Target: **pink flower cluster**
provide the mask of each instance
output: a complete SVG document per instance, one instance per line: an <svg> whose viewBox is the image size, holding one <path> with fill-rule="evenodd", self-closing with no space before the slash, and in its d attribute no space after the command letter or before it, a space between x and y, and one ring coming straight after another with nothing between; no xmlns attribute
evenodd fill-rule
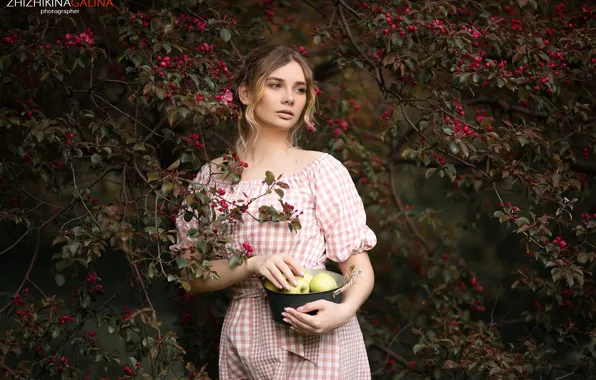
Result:
<svg viewBox="0 0 596 380"><path fill-rule="evenodd" d="M78 34L74 34L68 33L62 36L62 40L57 40L55 44L66 46L78 46L82 48L88 46L92 46L95 44L93 32L91 28L87 28L82 32Z"/></svg>
<svg viewBox="0 0 596 380"><path fill-rule="evenodd" d="M253 253L253 248L248 242L244 242L242 245L244 250L246 251L246 255L247 257L251 257Z"/></svg>

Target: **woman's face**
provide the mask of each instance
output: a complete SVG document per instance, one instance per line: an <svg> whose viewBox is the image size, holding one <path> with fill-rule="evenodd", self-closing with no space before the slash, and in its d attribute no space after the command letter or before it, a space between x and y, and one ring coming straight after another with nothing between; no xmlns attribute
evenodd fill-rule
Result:
<svg viewBox="0 0 596 380"><path fill-rule="evenodd" d="M255 108L255 117L257 122L261 128L279 128L288 130L298 122L306 103L307 86L304 74L300 65L294 61L291 62L273 71L265 81L263 96Z"/></svg>

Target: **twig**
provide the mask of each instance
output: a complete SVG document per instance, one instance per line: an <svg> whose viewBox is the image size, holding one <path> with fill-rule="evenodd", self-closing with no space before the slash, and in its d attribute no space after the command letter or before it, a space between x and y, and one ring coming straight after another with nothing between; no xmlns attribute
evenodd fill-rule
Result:
<svg viewBox="0 0 596 380"><path fill-rule="evenodd" d="M352 8L343 0L338 0L338 3L341 3L341 6L345 7L347 10L351 12L354 16L358 17L360 16L357 11L356 11Z"/></svg>
<svg viewBox="0 0 596 380"><path fill-rule="evenodd" d="M328 19L328 16L317 6L310 1L308 0L304 0L304 2L320 14L323 18Z"/></svg>
<svg viewBox="0 0 596 380"><path fill-rule="evenodd" d="M377 82L381 89L386 91L384 83L380 72L379 65L375 63L372 59L365 54L357 43L354 37L351 32L346 20L345 15L343 8L346 4L342 1L337 3L341 21L346 35L355 49L356 49L362 58L372 66L375 71L375 75L374 76Z"/></svg>
<svg viewBox="0 0 596 380"><path fill-rule="evenodd" d="M0 252L0 256L9 251L13 248L26 236L33 230L37 228L30 228L22 234L20 238L16 240L13 244L2 251Z"/></svg>
<svg viewBox="0 0 596 380"><path fill-rule="evenodd" d="M401 328L400 331L393 336L388 345L388 348L391 348L395 340L408 328L413 324L410 322ZM387 353L386 357L384 362L388 362L387 361L391 354Z"/></svg>
<svg viewBox="0 0 596 380"><path fill-rule="evenodd" d="M489 326L491 326L494 324L494 320L493 315L494 317L494 311L499 299L500 295L502 291L502 286L500 286L499 293L498 293L492 308L490 318L491 316L491 322L490 320Z"/></svg>
<svg viewBox="0 0 596 380"><path fill-rule="evenodd" d="M112 104L108 101L93 91L91 91L91 93L92 97L96 97L123 115L126 116L140 125L146 129L151 133L155 134L165 139L166 139L166 137L154 131L146 125L135 118L131 115L123 111L117 107Z"/></svg>
<svg viewBox="0 0 596 380"><path fill-rule="evenodd" d="M29 277L31 273L33 267L37 259L38 255L41 238L41 236L40 229L37 229L37 241L33 257L32 257L31 261L24 278L15 293L16 294L18 294L21 290L26 282L29 281ZM9 301L1 310L0 308L0 313L4 312L7 308L11 305L12 301Z"/></svg>
<svg viewBox="0 0 596 380"><path fill-rule="evenodd" d="M371 344L387 354L406 367L409 368L409 361L399 354L395 352L389 348L384 346L377 343L373 343ZM415 369L408 369L415 372L419 372L421 371L417 368L413 368Z"/></svg>
<svg viewBox="0 0 596 380"><path fill-rule="evenodd" d="M404 211L404 207L402 202L397 191L395 183L395 171L393 167L390 167L389 171L390 175L390 188L394 201L402 213ZM429 253L433 251L407 216L403 216L405 217L406 225L410 231Z"/></svg>
<svg viewBox="0 0 596 380"><path fill-rule="evenodd" d="M99 223L92 214L90 210L88 208L78 188L78 186L76 180L76 176L74 167L72 163L72 159L70 159L70 165L73 177L73 184L75 188L75 191L82 203L84 207L87 211L89 215L95 223L100 229L101 231L101 226Z"/></svg>
<svg viewBox="0 0 596 380"><path fill-rule="evenodd" d="M138 281L141 286L145 296L145 298L148 303L148 304L152 311L152 316L154 320L157 320L157 314L155 309L153 306L143 281L141 277L140 273L137 267L137 265L133 264L132 265L135 271Z"/></svg>

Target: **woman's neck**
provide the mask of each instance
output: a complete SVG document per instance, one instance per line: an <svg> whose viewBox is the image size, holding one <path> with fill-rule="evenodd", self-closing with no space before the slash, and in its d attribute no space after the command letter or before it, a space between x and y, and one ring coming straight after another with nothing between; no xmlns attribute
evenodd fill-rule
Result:
<svg viewBox="0 0 596 380"><path fill-rule="evenodd" d="M279 159L286 158L297 149L289 144L286 139L282 140L270 140L260 139L249 145L244 152L238 152L238 155L241 160L256 166Z"/></svg>

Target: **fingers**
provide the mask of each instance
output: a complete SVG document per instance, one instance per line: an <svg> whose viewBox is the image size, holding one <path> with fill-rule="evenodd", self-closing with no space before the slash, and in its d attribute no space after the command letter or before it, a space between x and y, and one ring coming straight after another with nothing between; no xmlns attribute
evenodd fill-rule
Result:
<svg viewBox="0 0 596 380"><path fill-rule="evenodd" d="M325 304L329 302L330 301L322 300L318 300L311 302L297 308L296 310L299 312L303 313L307 313L316 310L320 310L325 309L327 305Z"/></svg>
<svg viewBox="0 0 596 380"><path fill-rule="evenodd" d="M283 315L284 321L288 323L297 329L305 331L309 333L316 334L320 332L320 323L319 319L314 316L297 312L291 308L287 308L285 312L281 314Z"/></svg>
<svg viewBox="0 0 596 380"><path fill-rule="evenodd" d="M277 267L274 267L270 269L265 268L263 271L263 276L270 280L278 289L284 289L289 290L289 286L287 282Z"/></svg>
<svg viewBox="0 0 596 380"><path fill-rule="evenodd" d="M296 322L296 325L300 328L305 328L305 326L309 326L306 328L312 332L320 327L320 323L319 318L315 316L303 313L304 312L299 312L292 308L285 308L282 316L286 318Z"/></svg>
<svg viewBox="0 0 596 380"><path fill-rule="evenodd" d="M291 285L298 286L298 283L295 276L303 276L302 267L298 261L289 255L281 254L267 256L255 257L249 258L249 271L255 272L266 278L278 288L289 290Z"/></svg>
<svg viewBox="0 0 596 380"><path fill-rule="evenodd" d="M294 258L288 255L283 255L283 259L286 264L290 267L295 275L300 276L304 276L304 274L300 262Z"/></svg>
<svg viewBox="0 0 596 380"><path fill-rule="evenodd" d="M299 263L293 258L287 255L280 255L276 257L273 257L271 262L272 266L268 270L273 274L286 289L289 290L289 284L292 284L294 286L299 286L295 278L295 275L300 275L301 271L301 267Z"/></svg>

